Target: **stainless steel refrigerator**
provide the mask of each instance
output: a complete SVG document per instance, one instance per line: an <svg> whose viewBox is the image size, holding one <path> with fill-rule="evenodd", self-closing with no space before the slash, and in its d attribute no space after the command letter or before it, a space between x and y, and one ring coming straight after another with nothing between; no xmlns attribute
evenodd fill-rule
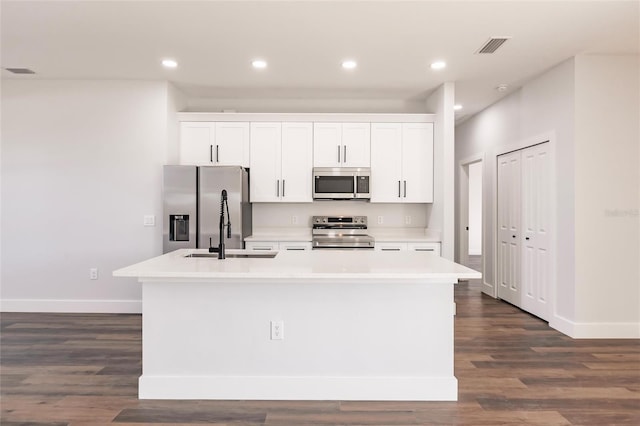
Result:
<svg viewBox="0 0 640 426"><path fill-rule="evenodd" d="M224 188L228 195L229 217L231 225L231 238L227 239L225 234L225 247L230 248L244 248L244 238L251 234L252 218L252 210L249 201L249 193L248 171L238 166L188 166L166 165L163 171L163 253L183 248L208 248L210 243L217 248L219 241L219 224L221 193Z"/></svg>

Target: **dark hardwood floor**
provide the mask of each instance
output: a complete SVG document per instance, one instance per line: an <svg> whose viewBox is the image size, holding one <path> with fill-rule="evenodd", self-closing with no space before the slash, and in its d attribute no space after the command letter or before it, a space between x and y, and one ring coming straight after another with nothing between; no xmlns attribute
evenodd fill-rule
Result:
<svg viewBox="0 0 640 426"><path fill-rule="evenodd" d="M459 383L459 402L231 401L170 401L137 399L137 379L141 372L141 319L140 315L78 314L29 314L7 313L1 315L0 401L2 425L101 425L112 423L121 425L160 424L307 425L311 424L374 425L595 425L640 424L640 340L573 340L549 328L546 323L511 306L480 294L479 283L463 282L455 288L457 305L455 370Z"/></svg>

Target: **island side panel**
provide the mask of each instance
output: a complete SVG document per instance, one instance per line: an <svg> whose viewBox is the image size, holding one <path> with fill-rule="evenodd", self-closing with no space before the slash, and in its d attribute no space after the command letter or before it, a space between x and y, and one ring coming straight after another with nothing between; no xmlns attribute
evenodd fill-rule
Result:
<svg viewBox="0 0 640 426"><path fill-rule="evenodd" d="M352 400L457 400L457 382L454 376L453 283L425 283L418 280L399 282L332 280L311 283L298 280L273 282L235 279L186 282L143 282L143 374L140 380L140 398L201 399L295 399ZM271 340L270 321L284 321L283 340Z"/></svg>

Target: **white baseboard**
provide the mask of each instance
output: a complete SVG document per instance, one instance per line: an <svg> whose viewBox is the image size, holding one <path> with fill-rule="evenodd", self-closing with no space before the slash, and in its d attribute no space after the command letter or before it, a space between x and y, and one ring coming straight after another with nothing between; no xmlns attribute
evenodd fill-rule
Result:
<svg viewBox="0 0 640 426"><path fill-rule="evenodd" d="M371 377L281 376L206 376L202 377L186 376L154 376L144 375L139 378L139 399L219 399L242 400L339 400L378 401L382 400L419 401L456 401L458 397L458 386L456 377Z"/></svg>
<svg viewBox="0 0 640 426"><path fill-rule="evenodd" d="M43 299L2 299L0 302L0 312L30 312L63 313L142 313L142 302L139 300L65 300Z"/></svg>
<svg viewBox="0 0 640 426"><path fill-rule="evenodd" d="M635 339L640 338L640 323L626 322L615 322L581 323L572 321L558 315L555 315L549 323L551 327L575 339L584 339L588 338L595 339Z"/></svg>

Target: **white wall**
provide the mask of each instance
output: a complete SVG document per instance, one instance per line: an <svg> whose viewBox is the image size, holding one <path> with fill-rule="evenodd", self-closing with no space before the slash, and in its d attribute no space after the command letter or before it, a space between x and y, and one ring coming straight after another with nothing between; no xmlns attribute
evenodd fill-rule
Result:
<svg viewBox="0 0 640 426"><path fill-rule="evenodd" d="M637 237L640 229L640 164L639 159L640 131L639 126L640 64L638 56L583 56L576 56L576 82L575 209L576 313L577 333L590 335L590 323L624 323L640 337L640 276L637 266L640 261L640 241Z"/></svg>
<svg viewBox="0 0 640 426"><path fill-rule="evenodd" d="M4 80L2 95L2 206L1 309L7 311L68 311L135 312L140 310L140 285L133 280L111 278L112 270L161 253L161 173L168 154L168 85L164 82L138 81L88 81ZM142 227L145 214L155 215L157 226ZM99 279L91 282L88 275L90 267L99 267Z"/></svg>
<svg viewBox="0 0 640 426"><path fill-rule="evenodd" d="M468 224L469 228L468 235L468 255L482 255L482 174L483 162L478 162L468 165L468 177L469 181L468 186L468 197L469 219Z"/></svg>
<svg viewBox="0 0 640 426"><path fill-rule="evenodd" d="M453 261L455 244L455 224L454 213L455 198L454 189L454 148L455 144L454 135L454 109L455 91L454 84L449 82L442 85L427 98L426 109L431 112L436 114L436 119L434 125L434 199L429 224L430 228L441 231L442 239L441 253L443 257Z"/></svg>
<svg viewBox="0 0 640 426"><path fill-rule="evenodd" d="M637 263L639 257L637 239L618 244L623 235L638 235L638 82L637 59L613 56L591 57L578 56L570 59L549 70L456 128L456 160L478 154L485 154L483 223L486 291L493 286L495 279L495 154L550 139L555 156L555 291L552 295L555 306L550 325L573 337L639 337L638 288L639 284ZM605 209L615 205L629 213L619 228L614 225L616 218L605 218ZM612 182L619 187L605 198L599 196L610 190ZM611 271L623 263L623 276ZM602 270L599 275L590 275L593 268ZM604 165L603 158L612 164ZM615 236L608 231L611 226Z"/></svg>

